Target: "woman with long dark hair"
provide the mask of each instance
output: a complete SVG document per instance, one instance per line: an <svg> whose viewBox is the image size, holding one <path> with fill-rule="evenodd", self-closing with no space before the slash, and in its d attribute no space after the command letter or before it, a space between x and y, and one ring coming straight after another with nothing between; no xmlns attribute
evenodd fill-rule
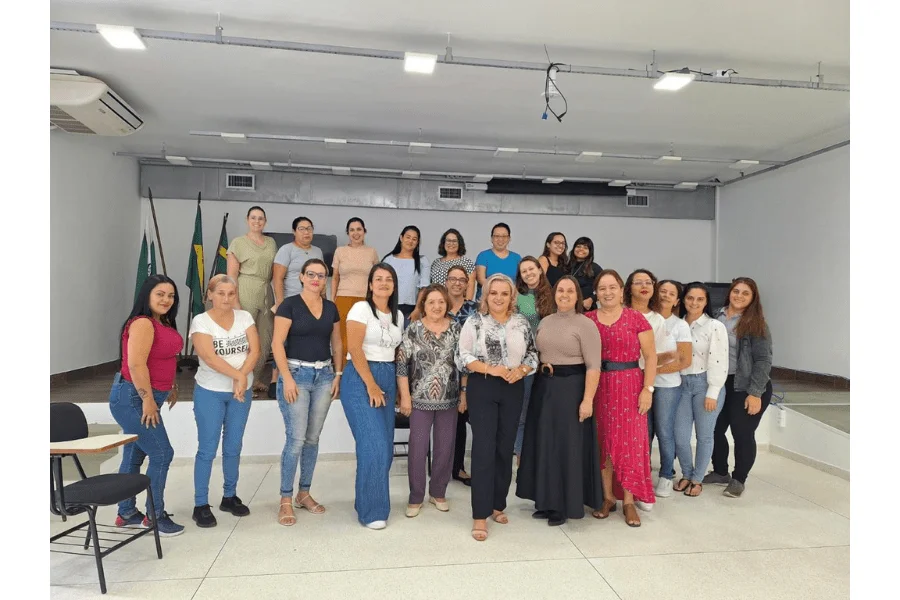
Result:
<svg viewBox="0 0 900 600"><path fill-rule="evenodd" d="M564 234L560 232L553 232L546 238L543 251L541 255L538 259L541 267L548 279L550 286L554 286L559 279L564 275L568 273L569 263L569 259L565 252L568 250L566 238Z"/></svg>
<svg viewBox="0 0 900 600"><path fill-rule="evenodd" d="M594 245L590 237L579 237L573 246L568 261L569 273L578 281L583 298L583 306L586 311L595 308L596 300L596 293L594 287L595 278L603 268L594 261Z"/></svg>
<svg viewBox="0 0 900 600"><path fill-rule="evenodd" d="M137 295L132 309L121 330L120 339L120 372L115 375L109 398L110 412L125 434L137 434L137 441L123 447L119 473L135 474L140 472L145 457L150 459L146 473L151 481L153 506L148 499L146 508L149 516L154 514L160 536L174 536L183 533L184 527L173 522L164 509L164 492L167 474L174 455L160 412L163 403L167 401L171 410L177 400L178 386L174 383L178 358L184 340L175 328L179 301L176 283L164 275L152 275L144 282ZM116 527L149 527L152 519L136 509L136 499L132 497L119 503Z"/></svg>
<svg viewBox="0 0 900 600"><path fill-rule="evenodd" d="M583 306L579 283L571 276L565 275L557 283L554 290L556 312L542 320L536 334L536 347L539 353L540 363L528 416L522 452L522 459L517 478L517 496L535 501L535 518L546 518L551 526L563 525L568 518L583 519L585 505L599 509L603 498L595 423L593 419L593 403L601 372L601 340L597 329L591 320L583 316Z"/></svg>
<svg viewBox="0 0 900 600"><path fill-rule="evenodd" d="M757 283L747 276L734 279L728 293L726 304L716 317L726 326L729 342L728 376L725 386L726 391L724 405L715 425L712 461L714 470L704 478L703 483L725 485L724 495L738 499L743 493L747 477L755 461L757 451L755 432L771 400L772 386L770 375L772 363L772 337L765 318ZM729 427L735 444L735 467L730 477L728 474L729 445L725 434Z"/></svg>
<svg viewBox="0 0 900 600"><path fill-rule="evenodd" d="M253 319L258 331L261 351L253 372L254 378L253 389L254 393L267 392L269 386L263 375L271 344L274 315L271 310L275 302L274 292L272 286L273 264L278 249L274 239L263 234L267 222L266 213L262 207L254 206L249 209L247 216L248 231L246 235L234 238L229 246L227 253L227 273L238 285L234 309L247 311Z"/></svg>
<svg viewBox="0 0 900 600"><path fill-rule="evenodd" d="M553 313L555 309L552 287L538 260L532 256L526 256L520 261L516 278L516 303L518 312L527 319L533 336L536 333L540 320ZM525 378L523 404L518 426L514 449L518 464L521 455L523 439L529 403L535 376L533 372Z"/></svg>
<svg viewBox="0 0 900 600"><path fill-rule="evenodd" d="M374 265L379 262L377 251L364 243L367 231L364 221L358 217L352 217L347 221L346 228L348 239L348 245L336 248L332 263L332 279L331 296L339 312L342 347L347 348L347 337L346 322L349 311L357 302L364 301L367 294L366 279ZM339 369L344 365L335 365Z"/></svg>
<svg viewBox="0 0 900 600"><path fill-rule="evenodd" d="M452 228L443 233L439 241L438 254L440 258L431 263L431 283L446 285L449 270L457 265L464 268L468 278L464 296L466 300L472 300L475 295L476 280L475 275L475 262L466 255L466 247L463 235L456 229Z"/></svg>
<svg viewBox="0 0 900 600"><path fill-rule="evenodd" d="M415 225L407 225L402 231L392 251L381 260L385 263L393 266L397 274L397 281L399 308L408 323L410 317L416 309L419 298L420 291L429 285L430 281L431 265L429 259L420 253L420 231Z"/></svg>
<svg viewBox="0 0 900 600"><path fill-rule="evenodd" d="M729 352L728 335L725 325L713 317L710 305L710 295L707 286L699 282L692 282L685 287L681 305L683 318L689 326L692 339L692 359L690 364L682 373L681 393L676 410L675 421L675 450L682 472L682 478L674 488L690 497L699 496L702 492L702 480L712 456L714 428L718 417L722 410L725 397L725 385L729 368ZM692 452L691 437L696 429L696 453Z"/></svg>
<svg viewBox="0 0 900 600"><path fill-rule="evenodd" d="M355 507L360 523L371 529L384 529L390 513L389 474L393 456L393 442L397 388L395 361L397 348L402 341L403 316L398 307L397 276L391 264L379 263L371 268L368 278L366 299L355 304L347 315L348 363L344 371L340 391L341 403L356 444L357 469L355 490L356 494Z"/></svg>

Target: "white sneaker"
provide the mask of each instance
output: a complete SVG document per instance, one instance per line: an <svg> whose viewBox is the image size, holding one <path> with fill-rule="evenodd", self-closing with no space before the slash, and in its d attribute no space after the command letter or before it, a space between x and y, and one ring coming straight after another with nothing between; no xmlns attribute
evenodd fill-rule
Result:
<svg viewBox="0 0 900 600"><path fill-rule="evenodd" d="M655 496L665 498L670 497L673 490L673 480L662 477L660 477L657 485L655 491Z"/></svg>
<svg viewBox="0 0 900 600"><path fill-rule="evenodd" d="M635 506L642 511L646 512L650 512L653 510L654 504L650 504L635 500Z"/></svg>
<svg viewBox="0 0 900 600"><path fill-rule="evenodd" d="M386 524L387 525L385 521L380 520L376 521L366 524L365 526L370 529L376 530L380 530L386 528Z"/></svg>

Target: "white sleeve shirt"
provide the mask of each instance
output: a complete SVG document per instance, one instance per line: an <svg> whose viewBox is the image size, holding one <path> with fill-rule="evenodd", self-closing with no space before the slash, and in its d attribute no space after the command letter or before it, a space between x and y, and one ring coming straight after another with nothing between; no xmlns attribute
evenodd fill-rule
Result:
<svg viewBox="0 0 900 600"><path fill-rule="evenodd" d="M692 340L692 362L690 366L682 371L682 375L692 375L706 373L708 387L706 396L710 398L717 398L728 376L729 346L727 330L722 323L703 314L690 325Z"/></svg>

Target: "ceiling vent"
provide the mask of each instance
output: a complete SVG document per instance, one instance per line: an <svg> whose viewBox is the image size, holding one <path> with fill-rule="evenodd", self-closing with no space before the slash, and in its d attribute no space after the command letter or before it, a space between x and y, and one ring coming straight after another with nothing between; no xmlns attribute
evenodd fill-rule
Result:
<svg viewBox="0 0 900 600"><path fill-rule="evenodd" d="M449 186L439 186L439 199L444 200L458 200L462 199L462 193L463 191L461 187Z"/></svg>
<svg viewBox="0 0 900 600"><path fill-rule="evenodd" d="M226 175L226 189L251 192L255 191L255 174L240 174L230 173Z"/></svg>
<svg viewBox="0 0 900 600"><path fill-rule="evenodd" d="M642 195L636 194L626 196L626 207L633 208L645 208L649 207L649 195Z"/></svg>
<svg viewBox="0 0 900 600"><path fill-rule="evenodd" d="M50 71L50 123L59 129L70 133L106 136L123 136L132 134L143 126L143 121L131 107L126 103L103 82L97 79L80 75L73 71L56 72Z"/></svg>

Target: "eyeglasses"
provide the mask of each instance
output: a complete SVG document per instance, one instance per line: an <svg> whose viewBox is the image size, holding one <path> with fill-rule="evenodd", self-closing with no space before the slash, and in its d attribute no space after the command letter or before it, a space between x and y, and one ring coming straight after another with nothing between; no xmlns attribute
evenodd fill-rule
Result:
<svg viewBox="0 0 900 600"><path fill-rule="evenodd" d="M314 231L313 227L300 226L295 230L306 233L310 233Z"/></svg>
<svg viewBox="0 0 900 600"><path fill-rule="evenodd" d="M651 288L654 284L653 281L649 280L633 280L632 285L641 287L645 287L650 286Z"/></svg>
<svg viewBox="0 0 900 600"><path fill-rule="evenodd" d="M449 283L464 284L468 282L468 279L464 278L454 277L449 277L445 280Z"/></svg>
<svg viewBox="0 0 900 600"><path fill-rule="evenodd" d="M445 239L445 244L458 244L459 242L459 240L450 238L446 238L448 239Z"/></svg>
<svg viewBox="0 0 900 600"><path fill-rule="evenodd" d="M562 246L566 246L566 242L562 241L552 241L551 244L554 245Z"/></svg>
<svg viewBox="0 0 900 600"><path fill-rule="evenodd" d="M305 274L306 277L310 279L323 280L327 279L327 274L323 273L318 273L310 271L307 271Z"/></svg>

